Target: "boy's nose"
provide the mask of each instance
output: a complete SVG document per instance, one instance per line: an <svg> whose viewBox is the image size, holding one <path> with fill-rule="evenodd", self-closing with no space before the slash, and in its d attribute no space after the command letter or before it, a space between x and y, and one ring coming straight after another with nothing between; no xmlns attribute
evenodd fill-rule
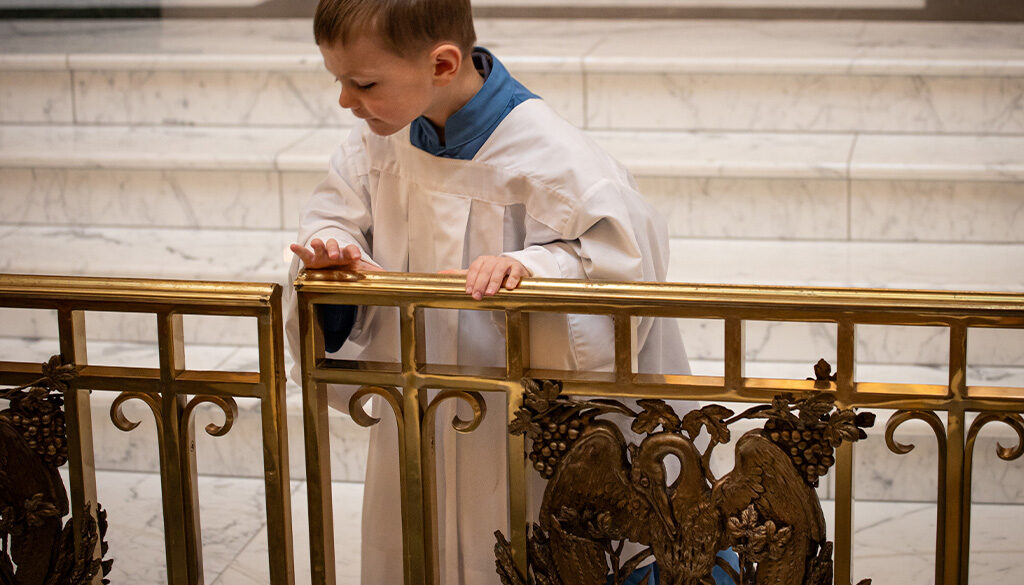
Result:
<svg viewBox="0 0 1024 585"><path fill-rule="evenodd" d="M338 102L340 106L345 109L352 109L358 103L352 97L351 92L343 89L340 94Z"/></svg>

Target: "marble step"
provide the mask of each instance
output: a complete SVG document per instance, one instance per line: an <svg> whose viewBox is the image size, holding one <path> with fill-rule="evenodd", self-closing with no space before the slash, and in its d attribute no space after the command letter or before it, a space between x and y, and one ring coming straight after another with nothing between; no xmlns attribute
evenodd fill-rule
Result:
<svg viewBox="0 0 1024 585"><path fill-rule="evenodd" d="M518 77L576 125L594 129L610 129L1023 134L1024 116L1016 105L1024 92L1024 25L910 22L686 20L483 19L478 22L479 39L498 53ZM336 89L323 69L306 20L181 20L159 21L4 21L0 30L0 123L59 123L156 125L312 126L343 125L352 120L336 106Z"/></svg>
<svg viewBox="0 0 1024 585"><path fill-rule="evenodd" d="M820 240L1024 243L1024 137L847 134L590 131L591 136L632 170L646 196L668 220L672 237L765 238ZM220 128L0 125L0 225L65 227L188 228L203 230L295 230L300 208L323 176L329 155L349 130L341 128Z"/></svg>

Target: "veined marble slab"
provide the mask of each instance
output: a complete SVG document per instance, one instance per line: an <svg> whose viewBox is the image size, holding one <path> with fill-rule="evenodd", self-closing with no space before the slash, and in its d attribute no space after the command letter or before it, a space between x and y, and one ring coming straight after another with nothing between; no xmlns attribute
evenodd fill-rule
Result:
<svg viewBox="0 0 1024 585"><path fill-rule="evenodd" d="M585 57L584 66L588 73L712 73L731 74L752 73L827 75L934 75L963 77L986 76L1017 76L1024 70L1024 47L1020 24L977 24L928 22L749 20L714 20L623 21L615 23L615 31Z"/></svg>
<svg viewBox="0 0 1024 585"><path fill-rule="evenodd" d="M31 70L5 70L0 66L0 123L73 123L71 82L69 74L65 71Z"/></svg>
<svg viewBox="0 0 1024 585"><path fill-rule="evenodd" d="M76 71L74 84L76 117L79 123L100 124L160 124L250 126L315 126L352 124L354 117L337 105L338 93L330 75L325 72L255 70L247 71L221 67L216 70L121 70L115 69Z"/></svg>
<svg viewBox="0 0 1024 585"><path fill-rule="evenodd" d="M1024 243L1024 181L1016 181L854 180L850 184L851 238L863 240L896 240ZM889 172L896 173L937 172L937 168L913 169L914 164L908 161L906 165L893 165ZM1002 173L988 168L988 176ZM965 158L975 153L969 151L964 153Z"/></svg>
<svg viewBox="0 0 1024 585"><path fill-rule="evenodd" d="M594 129L838 132L862 132L1016 134L1024 133L1024 112L1016 106L1024 95L1024 77L966 77L810 74L668 73L592 73L587 75L587 128Z"/></svg>
<svg viewBox="0 0 1024 585"><path fill-rule="evenodd" d="M282 227L279 176L271 171L134 170L114 169L43 168L0 168L3 196L0 200L0 216L5 224L28 225L98 227L104 226L173 227L201 229L220 228L278 229Z"/></svg>

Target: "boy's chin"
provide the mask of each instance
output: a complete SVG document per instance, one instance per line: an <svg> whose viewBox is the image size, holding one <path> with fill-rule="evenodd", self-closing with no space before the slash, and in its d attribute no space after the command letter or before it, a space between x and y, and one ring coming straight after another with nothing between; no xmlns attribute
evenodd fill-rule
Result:
<svg viewBox="0 0 1024 585"><path fill-rule="evenodd" d="M370 130L375 134L379 136L386 137L396 133L403 127L397 127L391 124L372 119L365 120Z"/></svg>

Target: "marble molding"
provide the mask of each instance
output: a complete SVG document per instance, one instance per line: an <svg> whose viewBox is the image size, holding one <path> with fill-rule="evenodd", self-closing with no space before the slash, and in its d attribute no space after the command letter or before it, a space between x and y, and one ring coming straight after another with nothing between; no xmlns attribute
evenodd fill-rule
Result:
<svg viewBox="0 0 1024 585"><path fill-rule="evenodd" d="M691 74L629 74L595 73L587 74L587 129L810 131L851 132L904 132L1018 134L1024 131L1024 113L1014 106L1024 97L1024 78L985 78L894 76Z"/></svg>
<svg viewBox="0 0 1024 585"><path fill-rule="evenodd" d="M67 71L29 71L5 70L0 64L0 123L73 123L72 101L70 79Z"/></svg>
<svg viewBox="0 0 1024 585"><path fill-rule="evenodd" d="M0 125L0 168L26 168L152 170L193 170L272 171L279 154L309 135L310 129L293 127L285 128L167 127L141 126L137 127L68 125L56 126Z"/></svg>
<svg viewBox="0 0 1024 585"><path fill-rule="evenodd" d="M1024 151L1017 136L969 135L948 136L880 135L867 133L859 135L850 160L849 175L852 180L887 180L900 179L905 181L939 179L970 182L981 181L1018 182L1024 179Z"/></svg>

